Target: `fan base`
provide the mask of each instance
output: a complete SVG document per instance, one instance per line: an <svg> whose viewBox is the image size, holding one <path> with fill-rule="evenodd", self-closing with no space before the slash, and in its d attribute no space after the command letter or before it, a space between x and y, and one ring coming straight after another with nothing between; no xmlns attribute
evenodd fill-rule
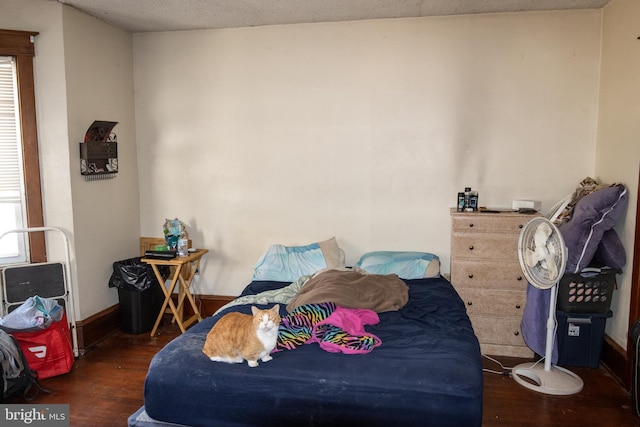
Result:
<svg viewBox="0 0 640 427"><path fill-rule="evenodd" d="M543 363L531 362L515 366L512 370L513 378L521 385L531 390L547 394L558 395L569 395L577 393L581 391L583 387L583 382L581 378L572 372L564 368L552 365L549 370L546 370Z"/></svg>

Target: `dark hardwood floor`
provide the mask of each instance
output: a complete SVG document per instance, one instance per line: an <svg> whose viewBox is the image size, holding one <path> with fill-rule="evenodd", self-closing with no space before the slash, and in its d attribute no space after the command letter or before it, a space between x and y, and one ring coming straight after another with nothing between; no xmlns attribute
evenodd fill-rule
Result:
<svg viewBox="0 0 640 427"><path fill-rule="evenodd" d="M43 386L50 390L51 394L40 393L30 404L70 404L70 426L114 426L123 427L127 425L127 418L143 405L143 391L144 381L149 364L155 353L180 333L178 326L170 322L168 316L161 325L156 337L150 337L149 333L137 334L128 334L120 331L112 334L77 359L69 373L39 381ZM12 403L21 403L21 399L13 399Z"/></svg>
<svg viewBox="0 0 640 427"><path fill-rule="evenodd" d="M483 426L507 426L584 427L593 426L640 427L640 418L635 416L630 394L612 377L604 367L600 365L598 369L571 367L571 371L580 376L585 385L581 392L568 396L553 396L532 391L520 385L512 378L489 373L484 373L484 399ZM497 358L508 368L523 362L523 359ZM492 362L484 360L484 367L494 370L498 367Z"/></svg>
<svg viewBox="0 0 640 427"><path fill-rule="evenodd" d="M70 405L70 426L126 426L128 416L143 405L143 385L149 362L155 353L179 333L177 325L164 321L157 337L151 338L148 334L132 335L120 332L114 333L77 360L70 373L40 381L53 393L40 395L31 403L42 404L66 403ZM578 427L627 426L640 427L640 418L635 417L630 395L601 367L597 369L581 368L572 368L584 381L584 390L572 396L550 396L531 391L519 385L511 378L500 375L485 373L483 426L546 426ZM505 366L510 367L523 361L517 359L499 358ZM492 362L485 360L485 367L494 370L499 367Z"/></svg>

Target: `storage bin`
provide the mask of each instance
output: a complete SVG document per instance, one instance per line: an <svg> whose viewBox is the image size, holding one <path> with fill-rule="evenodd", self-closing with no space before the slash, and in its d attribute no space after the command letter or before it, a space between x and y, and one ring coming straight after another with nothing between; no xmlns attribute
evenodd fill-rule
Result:
<svg viewBox="0 0 640 427"><path fill-rule="evenodd" d="M559 311L556 314L558 325L557 332L558 354L558 366L575 366L582 367L597 368L599 365L606 323L606 319L612 316L612 311L609 310L605 313L596 313L592 314L576 313L570 313Z"/></svg>
<svg viewBox="0 0 640 427"><path fill-rule="evenodd" d="M613 292L617 286L616 281L616 275L622 271L615 269L586 269L577 274L564 274L558 286L558 293L557 306L558 310L570 313L605 313L610 309Z"/></svg>

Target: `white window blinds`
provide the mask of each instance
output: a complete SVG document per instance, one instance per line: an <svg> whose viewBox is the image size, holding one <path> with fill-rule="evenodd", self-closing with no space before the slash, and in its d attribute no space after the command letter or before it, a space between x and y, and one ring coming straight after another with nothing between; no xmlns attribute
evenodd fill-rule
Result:
<svg viewBox="0 0 640 427"><path fill-rule="evenodd" d="M11 57L0 57L0 202L20 202L20 184L21 180L18 138L16 104L16 85L13 61Z"/></svg>
<svg viewBox="0 0 640 427"><path fill-rule="evenodd" d="M17 102L17 85L14 58L0 56L0 234L12 229L23 228L24 220L24 197L22 173L21 143ZM24 259L24 240L14 235L9 235L0 240L0 264L8 262L19 262Z"/></svg>

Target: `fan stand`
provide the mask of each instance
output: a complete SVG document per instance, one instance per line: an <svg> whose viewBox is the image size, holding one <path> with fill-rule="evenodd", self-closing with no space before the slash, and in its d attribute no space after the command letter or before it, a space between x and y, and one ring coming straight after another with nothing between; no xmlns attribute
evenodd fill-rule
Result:
<svg viewBox="0 0 640 427"><path fill-rule="evenodd" d="M543 367L539 362L541 361L524 363L516 366L512 369L512 374L515 381L527 388L537 392L554 395L569 395L577 393L581 391L583 387L583 381L579 376L564 368L557 366L552 366L551 362L552 357L554 333L556 328L555 311L557 295L557 283L551 287L549 311L546 327L546 339L544 363Z"/></svg>

